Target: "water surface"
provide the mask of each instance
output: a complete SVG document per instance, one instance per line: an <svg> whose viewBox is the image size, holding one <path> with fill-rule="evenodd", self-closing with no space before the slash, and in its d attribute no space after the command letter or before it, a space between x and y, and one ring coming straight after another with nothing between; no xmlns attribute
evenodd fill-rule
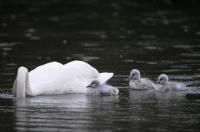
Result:
<svg viewBox="0 0 200 132"><path fill-rule="evenodd" d="M171 80L184 83L195 91L199 91L200 81L200 31L199 2L195 0L191 2L184 1L180 2L167 0L159 1L133 1L127 0L119 2L113 1L96 0L80 1L44 0L40 2L21 0L14 2L10 0L4 0L0 2L0 85L1 93L6 93L10 94L13 82L16 75L17 68L22 65L31 70L40 65L52 61L58 61L62 63L66 63L75 59L85 61L92 65L100 71L114 72L115 76L108 82L121 89L118 97L103 97L89 96L80 94L56 96L40 96L19 101L8 98L4 99L0 99L0 129L4 131L8 130L11 131L165 131L199 131L198 127L200 123L199 100L186 100L184 92L176 93L162 93L150 91L130 91L126 88L128 84L127 80L129 73L132 68L136 68L140 69L142 76L155 80L160 73L164 73L168 74Z"/></svg>

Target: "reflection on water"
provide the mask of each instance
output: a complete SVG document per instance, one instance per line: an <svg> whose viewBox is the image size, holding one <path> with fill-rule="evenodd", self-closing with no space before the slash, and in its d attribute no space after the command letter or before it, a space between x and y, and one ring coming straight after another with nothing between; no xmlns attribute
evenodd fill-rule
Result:
<svg viewBox="0 0 200 132"><path fill-rule="evenodd" d="M16 75L16 71L19 66L24 65L30 70L41 64L52 61L58 61L62 63L66 63L75 59L86 61L101 71L115 72L115 76L109 83L120 88L120 95L117 97L98 97L82 95L49 96L32 98L28 98L22 102L10 99L0 99L0 129L12 131L16 130L21 131L109 131L113 130L118 131L198 131L198 127L200 122L199 111L199 100L187 100L184 93L157 93L150 91L129 91L126 89L128 84L127 79L129 73L132 68L137 68L141 70L141 75L149 78L155 81L160 73L164 73L168 74L171 80L185 83L195 91L200 91L200 41L199 37L200 33L199 28L199 2L196 0L189 2L183 0L180 4L178 1L166 0L159 1L150 0L145 2L136 0L136 1L127 0L121 1L90 0L84 1L44 0L39 2L24 0L13 1L9 0L1 0L0 5L0 85L1 93L10 93L13 82Z"/></svg>
<svg viewBox="0 0 200 132"><path fill-rule="evenodd" d="M161 93L153 91L127 91L124 93L122 93L118 96L103 97L95 96L89 96L82 94L65 95L55 96L40 96L32 98L26 98L26 100L17 100L13 101L13 107L6 107L6 104L1 111L5 113L14 113L10 115L13 120L14 129L17 131L57 131L55 130L64 131L100 131L128 131L132 130L139 131L178 131L182 130L187 131L194 130L192 131L198 130L199 118L199 112L198 108L200 103L199 100L194 100L192 101L185 99L185 93L182 92L178 93ZM6 115L2 115L2 119L6 117Z"/></svg>

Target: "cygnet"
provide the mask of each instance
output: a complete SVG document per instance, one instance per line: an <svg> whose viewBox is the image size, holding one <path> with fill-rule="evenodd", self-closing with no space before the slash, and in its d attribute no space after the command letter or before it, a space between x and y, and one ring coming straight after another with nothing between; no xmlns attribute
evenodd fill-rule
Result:
<svg viewBox="0 0 200 132"><path fill-rule="evenodd" d="M188 89L185 84L182 83L172 82L169 81L169 77L165 74L161 74L161 76L160 74L157 81L158 85L157 83L158 90L163 91L174 91L187 90Z"/></svg>
<svg viewBox="0 0 200 132"><path fill-rule="evenodd" d="M97 80L93 80L87 87L88 89L87 93L91 95L98 95L107 96L114 95L118 95L119 91L118 89L112 86L105 84L107 83L99 84L101 83Z"/></svg>
<svg viewBox="0 0 200 132"><path fill-rule="evenodd" d="M145 89L157 89L157 86L150 80L145 78L141 78L140 75L140 71L138 69L135 69L131 70L129 78L129 87L132 89L137 89L139 90L142 89L140 90Z"/></svg>

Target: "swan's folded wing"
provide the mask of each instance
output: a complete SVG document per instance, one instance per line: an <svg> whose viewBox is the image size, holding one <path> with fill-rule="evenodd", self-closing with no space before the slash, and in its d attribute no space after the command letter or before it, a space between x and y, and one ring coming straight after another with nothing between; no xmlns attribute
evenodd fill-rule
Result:
<svg viewBox="0 0 200 132"><path fill-rule="evenodd" d="M70 62L64 65L65 68L64 68L66 72L71 73L73 73L69 76L72 78L83 80L83 79L86 80L90 80L95 78L99 76L99 72L96 70L98 69L96 69L87 63L82 61L74 61Z"/></svg>
<svg viewBox="0 0 200 132"><path fill-rule="evenodd" d="M61 74L63 71L63 67L64 67L61 63L55 62L51 62L37 67L31 71L29 73L29 81L31 89L31 94L29 95L37 95L45 93L51 91L49 90L45 90L48 88L50 89L49 86L52 88L55 86L52 84L56 84L60 85L59 84L54 82L58 82L56 81L60 79ZM28 93L30 93L30 90L25 91ZM48 83L48 86L47 85Z"/></svg>
<svg viewBox="0 0 200 132"><path fill-rule="evenodd" d="M102 84L106 83L109 79L113 77L114 74L113 73L103 72L102 74L101 72L97 78L97 80L101 81L100 82L100 84Z"/></svg>

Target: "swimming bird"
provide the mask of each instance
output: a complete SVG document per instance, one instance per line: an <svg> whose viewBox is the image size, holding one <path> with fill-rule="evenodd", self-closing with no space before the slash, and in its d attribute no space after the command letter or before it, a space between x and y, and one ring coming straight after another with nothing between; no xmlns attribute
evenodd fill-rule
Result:
<svg viewBox="0 0 200 132"><path fill-rule="evenodd" d="M18 98L24 98L27 96L47 95L56 94L80 93L87 93L88 91L87 87L93 80L97 80L102 84L106 83L113 75L113 73L110 73L106 72L100 73L93 67L87 63L82 61L73 61L63 65L63 64L56 62L51 62L37 67L31 71L29 73L27 68L22 66L18 68L17 76L13 86L13 92L16 96Z"/></svg>
<svg viewBox="0 0 200 132"><path fill-rule="evenodd" d="M165 74L160 74L157 81L158 85L157 83L158 89L158 90L163 91L174 91L187 90L188 89L185 84L181 83L173 82L169 82L169 77Z"/></svg>
<svg viewBox="0 0 200 132"><path fill-rule="evenodd" d="M88 94L97 95L107 96L112 95L118 95L119 91L118 89L112 86L108 85L104 83L105 84L101 84L98 80L94 80L87 86L88 90Z"/></svg>
<svg viewBox="0 0 200 132"><path fill-rule="evenodd" d="M142 89L155 89L158 87L150 80L145 78L141 78L140 75L140 71L138 69L135 69L131 70L129 78L129 87L132 89L139 89L137 90Z"/></svg>

